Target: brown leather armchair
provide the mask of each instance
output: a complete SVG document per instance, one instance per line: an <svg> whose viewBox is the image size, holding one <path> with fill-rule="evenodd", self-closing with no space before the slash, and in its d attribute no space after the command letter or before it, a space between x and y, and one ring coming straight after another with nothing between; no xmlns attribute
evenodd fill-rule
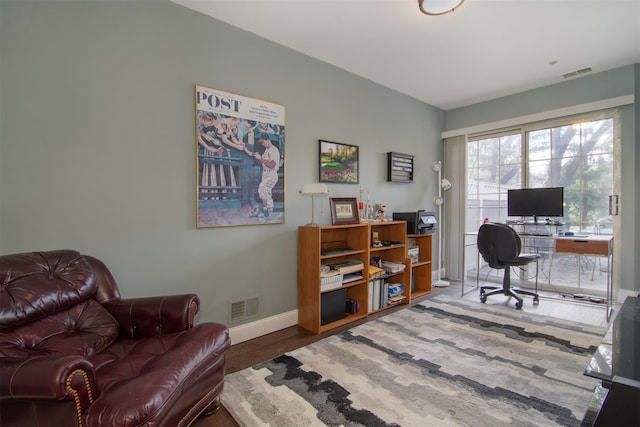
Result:
<svg viewBox="0 0 640 427"><path fill-rule="evenodd" d="M71 250L51 251L0 256L0 426L188 426L201 414L217 411L224 380L224 353L230 345L228 327L216 323L193 324L200 300L194 294L130 299L122 299L113 276L100 260Z"/></svg>

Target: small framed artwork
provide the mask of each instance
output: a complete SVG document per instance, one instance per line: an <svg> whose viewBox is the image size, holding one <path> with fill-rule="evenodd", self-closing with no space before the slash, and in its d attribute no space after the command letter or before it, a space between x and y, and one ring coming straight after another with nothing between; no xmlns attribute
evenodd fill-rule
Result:
<svg viewBox="0 0 640 427"><path fill-rule="evenodd" d="M359 166L358 162L359 150L358 146L327 141L323 140L319 140L319 181L321 182L354 184L359 182Z"/></svg>
<svg viewBox="0 0 640 427"><path fill-rule="evenodd" d="M330 198L330 205L332 225L351 224L358 224L359 222L358 206L356 198Z"/></svg>

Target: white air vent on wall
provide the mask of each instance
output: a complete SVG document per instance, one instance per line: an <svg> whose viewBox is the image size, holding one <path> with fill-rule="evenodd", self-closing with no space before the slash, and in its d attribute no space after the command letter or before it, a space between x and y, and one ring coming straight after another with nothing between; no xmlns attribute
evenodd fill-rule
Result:
<svg viewBox="0 0 640 427"><path fill-rule="evenodd" d="M233 323L241 321L258 315L259 299L257 296L252 298L230 302L229 309L229 323Z"/></svg>
<svg viewBox="0 0 640 427"><path fill-rule="evenodd" d="M563 78L567 78L576 77L593 71L591 67L586 67L581 69L574 71L569 72L562 75Z"/></svg>

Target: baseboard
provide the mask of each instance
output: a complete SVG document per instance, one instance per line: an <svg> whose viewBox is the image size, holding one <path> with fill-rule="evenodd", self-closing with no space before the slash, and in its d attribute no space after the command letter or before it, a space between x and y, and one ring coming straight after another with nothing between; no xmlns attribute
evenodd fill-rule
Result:
<svg viewBox="0 0 640 427"><path fill-rule="evenodd" d="M230 335L232 344L236 344L256 338L288 327L295 326L298 322L298 309L273 316L230 328ZM628 295L634 297L638 295L638 291L624 289L620 289L617 298L617 302L623 302ZM432 272L433 279L437 278L437 272Z"/></svg>
<svg viewBox="0 0 640 427"><path fill-rule="evenodd" d="M291 311L237 326L230 328L230 336L232 344L236 344L256 338L289 327L296 325L298 322L298 309Z"/></svg>
<svg viewBox="0 0 640 427"><path fill-rule="evenodd" d="M265 318L230 328L230 336L232 344L236 344L256 338L289 327L296 325L298 322L298 309ZM435 270L432 274L432 280L436 280L438 276Z"/></svg>

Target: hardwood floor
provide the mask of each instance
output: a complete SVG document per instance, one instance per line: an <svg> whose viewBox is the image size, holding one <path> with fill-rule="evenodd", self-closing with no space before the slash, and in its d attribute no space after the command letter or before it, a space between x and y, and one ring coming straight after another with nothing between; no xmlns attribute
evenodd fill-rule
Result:
<svg viewBox="0 0 640 427"><path fill-rule="evenodd" d="M406 307L398 306L373 315L367 318L322 334L315 335L298 326L294 326L248 341L234 345L226 352L226 373L232 373L250 367L258 363L269 360L289 351L299 348L326 337ZM607 326L605 305L578 303L563 298L559 295L547 292L540 292L541 299L539 305L532 304L531 299L526 297L523 311L596 325ZM202 417L191 425L195 427L240 427L223 406L218 412L208 417ZM461 285L453 283L449 287L441 288L434 288L431 293L411 302L416 303L444 294L461 298ZM502 305L513 307L514 303L511 299L501 295L496 295L489 298L485 304ZM475 290L466 294L462 298L477 301L479 291Z"/></svg>

